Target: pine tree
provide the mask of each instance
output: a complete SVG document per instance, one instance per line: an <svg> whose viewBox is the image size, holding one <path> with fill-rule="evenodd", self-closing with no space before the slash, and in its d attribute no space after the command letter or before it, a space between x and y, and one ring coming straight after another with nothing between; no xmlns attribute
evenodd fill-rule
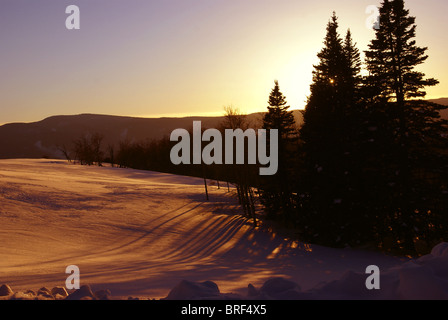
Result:
<svg viewBox="0 0 448 320"><path fill-rule="evenodd" d="M346 88L349 102L354 102L358 101L359 97L359 91L362 80L361 73L362 63L359 50L356 46L356 43L354 43L350 29L348 29L346 35L344 42L343 48L345 55L347 67L347 75L345 75L344 79L346 82Z"/></svg>
<svg viewBox="0 0 448 320"><path fill-rule="evenodd" d="M416 32L415 17L409 16L409 10L404 9L404 0L384 0L380 8L380 28L375 31L375 37L369 45L369 50L365 52L366 56L367 69L371 75L368 78L369 82L379 89L379 96L387 99L388 101L393 100L397 102L397 108L403 108L404 101L411 98L421 97L425 97L426 93L424 87L437 85L438 81L434 79L424 79L425 75L421 72L415 71L415 67L425 62L428 57L425 53L428 48L424 47L418 47L415 40Z"/></svg>
<svg viewBox="0 0 448 320"><path fill-rule="evenodd" d="M300 137L303 145L304 157L304 169L301 175L299 217L302 227L300 231L305 240L335 246L345 245L351 242L356 236L353 230L355 224L363 224L352 217L354 192L357 183L354 152L356 151L359 125L359 115L357 102L359 98L360 72L361 63L359 51L353 42L351 33L348 29L344 42L338 32L338 20L334 12L328 24L323 48L318 54L319 64L314 67L311 91L304 114L304 124L300 131Z"/></svg>
<svg viewBox="0 0 448 320"><path fill-rule="evenodd" d="M294 223L293 212L292 186L295 181L294 176L295 170L295 163L297 155L297 150L298 132L293 112L288 110L291 106L287 106L286 98L280 90L278 81L275 81L275 85L270 94L267 107L268 111L263 118L263 129L269 130L274 129L278 129L278 171L274 176L264 177L261 182L260 191L261 199L266 209L269 218L278 218L289 224ZM268 138L268 143L271 143Z"/></svg>
<svg viewBox="0 0 448 320"><path fill-rule="evenodd" d="M445 123L440 120L440 106L416 99L426 97L425 87L437 85L438 81L432 78L426 79L424 74L414 69L427 60L426 47L418 47L415 40L416 34L415 17L409 16L409 10L405 9L403 0L384 0L380 8L380 28L375 31L375 37L369 45L369 50L365 52L368 75L365 82L371 94L370 114L378 116L381 112L384 121L390 127L376 133L377 138L388 131L389 140L378 150L389 162L380 170L383 176L388 176L387 186L381 183L375 186L375 190L385 195L381 202L385 212L381 217L378 227L380 239L384 244L386 238L394 246L409 253L415 250L414 242L423 236L422 230L428 230L430 225L439 225L447 219L443 217L442 211L447 209L446 203L440 196L440 190L446 191L446 164L443 160L442 146L447 146L446 141L441 135L446 131Z"/></svg>
<svg viewBox="0 0 448 320"><path fill-rule="evenodd" d="M276 79L275 85L270 94L267 107L268 111L265 115L263 119L263 129L279 129L279 140L284 148L285 142L296 141L297 139L297 129L294 116L292 111L287 110L291 107L287 105L286 98L280 90L279 84Z"/></svg>
<svg viewBox="0 0 448 320"><path fill-rule="evenodd" d="M333 15L327 26L327 33L324 42L324 47L317 55L321 63L315 66L314 65L313 80L315 83L340 84L346 68L347 61L343 48L343 42L338 32L338 19L334 11Z"/></svg>

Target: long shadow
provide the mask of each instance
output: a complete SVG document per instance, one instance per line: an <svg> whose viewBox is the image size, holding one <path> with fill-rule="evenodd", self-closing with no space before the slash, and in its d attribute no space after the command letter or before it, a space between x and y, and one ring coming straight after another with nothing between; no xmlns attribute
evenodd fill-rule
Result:
<svg viewBox="0 0 448 320"><path fill-rule="evenodd" d="M201 206L201 202L193 207L161 223L150 230L145 232L142 236L119 246L100 251L92 252L85 254L81 254L69 256L57 259L49 260L39 263L39 265L36 265L36 263L32 263L10 266L13 267L26 267L35 265L40 268L44 265L51 263L55 263L67 260L75 260L79 258L85 258L102 254L113 252L113 251L122 249L148 236L152 232L167 223L176 219ZM190 204L195 203L192 201L177 208L163 214L153 220L149 221L146 225L151 225L155 221L159 220L165 216L177 211L181 210Z"/></svg>
<svg viewBox="0 0 448 320"><path fill-rule="evenodd" d="M110 253L114 251L120 250L133 244L145 238L149 235L153 233L164 225L177 219L181 217L194 210L202 205L202 203L200 203L195 206L169 219L164 221L158 225L144 232L144 234L137 238L121 245L104 251L98 252L95 254L99 254ZM173 212L178 211L178 209L177 209L170 212L163 214L166 215ZM146 224L147 225L151 225L154 221L154 220ZM160 217L156 219L155 220L161 219L160 218Z"/></svg>
<svg viewBox="0 0 448 320"><path fill-rule="evenodd" d="M184 262L194 258L199 259L212 255L214 251L229 241L236 234L240 231L241 227L246 224L245 218L235 217L225 222L225 225L221 225L222 220L228 220L226 218L222 218L204 228L199 234L191 236L189 240L181 246L170 251L167 258L171 255L170 259L178 258L178 262Z"/></svg>

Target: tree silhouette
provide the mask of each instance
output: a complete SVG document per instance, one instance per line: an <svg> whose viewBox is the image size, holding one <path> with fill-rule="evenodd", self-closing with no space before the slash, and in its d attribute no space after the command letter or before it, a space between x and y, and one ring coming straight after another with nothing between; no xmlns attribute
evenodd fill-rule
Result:
<svg viewBox="0 0 448 320"><path fill-rule="evenodd" d="M359 50L353 40L351 31L348 28L346 35L343 46L343 50L345 54L346 61L347 67L346 69L347 73L344 77L346 84L346 90L349 102L354 102L358 101L360 93L360 86L362 82L362 78L361 73L362 63Z"/></svg>
<svg viewBox="0 0 448 320"><path fill-rule="evenodd" d="M308 240L334 246L345 245L356 239L356 231L362 223L352 215L355 206L359 181L357 177L359 166L357 155L360 143L359 126L362 116L358 103L361 79L360 74L361 65L359 51L353 42L350 30L348 30L344 41L338 33L338 18L334 12L327 26L327 32L322 50L318 53L319 63L314 66L313 79L310 89L311 93L308 99L304 115L304 123L300 131L300 137L302 144L304 168L301 173L299 187L300 193L299 218L302 236Z"/></svg>
<svg viewBox="0 0 448 320"><path fill-rule="evenodd" d="M239 203L242 207L245 215L253 220L254 228L257 224L257 220L256 216L254 188L258 185L258 181L256 177L256 166L245 164L225 164L217 173L219 176L224 176L227 181L227 185L231 180L236 187ZM224 119L221 124L221 131L223 132L227 129L231 129L233 130L240 129L244 131L249 129L250 125L247 118L247 115L243 114L237 107L230 105L224 108L225 113L224 115ZM247 149L243 151L247 154ZM233 154L237 151L234 149Z"/></svg>
<svg viewBox="0 0 448 320"><path fill-rule="evenodd" d="M415 67L425 62L428 56L425 54L428 48L424 47L418 47L414 39L416 36L416 30L415 17L409 16L409 10L404 9L404 0L384 0L380 8L380 28L375 31L375 37L369 45L369 50L365 51L367 68L370 74L367 81L376 88L378 97L391 101L396 101L399 112L403 113L404 103L407 99L427 96L424 87L438 85L438 81L432 78L426 79L424 73L416 71Z"/></svg>
<svg viewBox="0 0 448 320"><path fill-rule="evenodd" d="M386 136L390 137L382 146L378 148L379 154L384 154L388 160L380 171L382 176L387 176L387 188L384 184L386 180L373 187L385 196L381 201L384 213L381 217L382 226L378 226L383 243L387 241L397 248L411 253L415 251L415 241L424 239L425 242L440 241L441 234L433 231L442 225L447 226L443 211L447 209L447 203L440 194L446 189L447 180L446 159L442 150L448 146L443 134L446 130L446 123L440 119L440 110L444 107L421 100L414 99L426 97L425 87L437 85L438 81L432 78L425 79L425 74L414 69L427 60L426 47L418 47L415 40L416 34L415 17L409 16L409 10L405 9L403 0L384 0L380 8L380 28L375 31L375 36L366 52L366 62L369 73L365 80L371 103L369 109L370 114L382 117L389 127L375 133L375 137Z"/></svg>
<svg viewBox="0 0 448 320"><path fill-rule="evenodd" d="M75 159L79 160L82 165L92 165L96 163L98 166L102 166L103 156L102 145L103 137L100 133L95 133L90 135L84 135L75 140L73 144L74 153Z"/></svg>
<svg viewBox="0 0 448 320"><path fill-rule="evenodd" d="M298 129L296 125L294 116L287 105L286 98L280 90L278 81L275 81L275 85L270 94L268 102L268 110L263 119L263 129L269 130L274 129L278 129L278 170L275 175L262 178L260 187L261 199L267 211L268 217L273 218L280 218L288 222L293 222L294 207L294 203L292 195L293 191L293 186L296 181L295 176L296 169L298 137ZM267 144L271 143L268 134Z"/></svg>

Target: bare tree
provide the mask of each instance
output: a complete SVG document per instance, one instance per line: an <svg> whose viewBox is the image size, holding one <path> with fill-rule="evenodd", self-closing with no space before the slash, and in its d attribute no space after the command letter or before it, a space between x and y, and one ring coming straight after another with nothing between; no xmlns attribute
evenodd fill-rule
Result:
<svg viewBox="0 0 448 320"><path fill-rule="evenodd" d="M102 166L103 154L103 150L102 152L101 147L104 136L98 133L96 133L91 136L90 143L91 145L94 162L96 162L98 166Z"/></svg>
<svg viewBox="0 0 448 320"><path fill-rule="evenodd" d="M245 164L243 165L227 165L225 174L227 182L232 181L236 186L239 203L240 203L246 216L253 219L254 227L256 227L257 223L255 212L254 194L253 189L255 186L255 182L253 178L251 169L249 165ZM221 124L221 130L231 129L235 130L238 129L247 130L250 126L247 115L242 113L239 108L232 105L224 106L225 113L223 122Z"/></svg>
<svg viewBox="0 0 448 320"><path fill-rule="evenodd" d="M61 146L57 146L57 148L64 156L69 163L71 163L72 160L70 155L65 145L65 144Z"/></svg>
<svg viewBox="0 0 448 320"><path fill-rule="evenodd" d="M111 166L114 167L115 161L115 155L114 146L113 144L109 144L107 148L108 155Z"/></svg>
<svg viewBox="0 0 448 320"><path fill-rule="evenodd" d="M247 117L247 115L242 113L239 108L232 105L226 105L228 106L224 106L224 120L222 124L221 125L223 129L237 129L239 128L244 130L248 128L249 127L249 123Z"/></svg>
<svg viewBox="0 0 448 320"><path fill-rule="evenodd" d="M75 159L79 160L82 165L92 165L96 163L98 166L102 166L103 157L103 153L101 147L103 137L100 133L95 133L89 137L86 135L82 136L74 141L74 149Z"/></svg>

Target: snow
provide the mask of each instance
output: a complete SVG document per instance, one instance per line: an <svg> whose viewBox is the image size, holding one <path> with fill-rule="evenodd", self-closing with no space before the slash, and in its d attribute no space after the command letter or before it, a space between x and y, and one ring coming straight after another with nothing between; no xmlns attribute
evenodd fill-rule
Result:
<svg viewBox="0 0 448 320"><path fill-rule="evenodd" d="M448 243L442 243L433 248L431 254L412 260L384 271L380 278L380 290L367 290L365 284L367 276L363 273L348 271L342 275L340 279L322 283L307 291L302 291L298 283L279 277L267 280L259 290L249 283L247 295L231 296L232 299L279 300L299 300L303 299L310 300L426 300L448 300ZM201 286L194 283L181 282L178 286L173 289L166 299L189 300L210 298L207 287L200 291ZM217 285L213 284L216 288L213 299L229 299L229 294L220 293ZM192 287L197 288L193 295L187 289ZM171 294L175 292L175 297Z"/></svg>
<svg viewBox="0 0 448 320"><path fill-rule="evenodd" d="M165 299L168 300L195 300L214 299L218 299L222 296L218 288L217 284L211 281L205 281L201 283L193 282L185 280L182 280L179 284L172 289L169 294Z"/></svg>
<svg viewBox="0 0 448 320"><path fill-rule="evenodd" d="M382 253L351 249L335 249L294 241L281 231L273 231L267 223L255 229L242 215L233 191L209 185L210 202L205 201L203 179L144 171L106 167L80 166L57 160L14 160L0 160L0 282L10 285L4 291L23 298L33 289L64 287L66 279L65 268L70 265L78 265L84 290L92 297L92 292L100 292L115 299L126 299L131 296L146 299L339 299L448 299L448 243L443 243L435 247L429 255L414 259L386 255ZM377 265L381 272L380 290L367 290L366 285L366 268L371 265Z"/></svg>

